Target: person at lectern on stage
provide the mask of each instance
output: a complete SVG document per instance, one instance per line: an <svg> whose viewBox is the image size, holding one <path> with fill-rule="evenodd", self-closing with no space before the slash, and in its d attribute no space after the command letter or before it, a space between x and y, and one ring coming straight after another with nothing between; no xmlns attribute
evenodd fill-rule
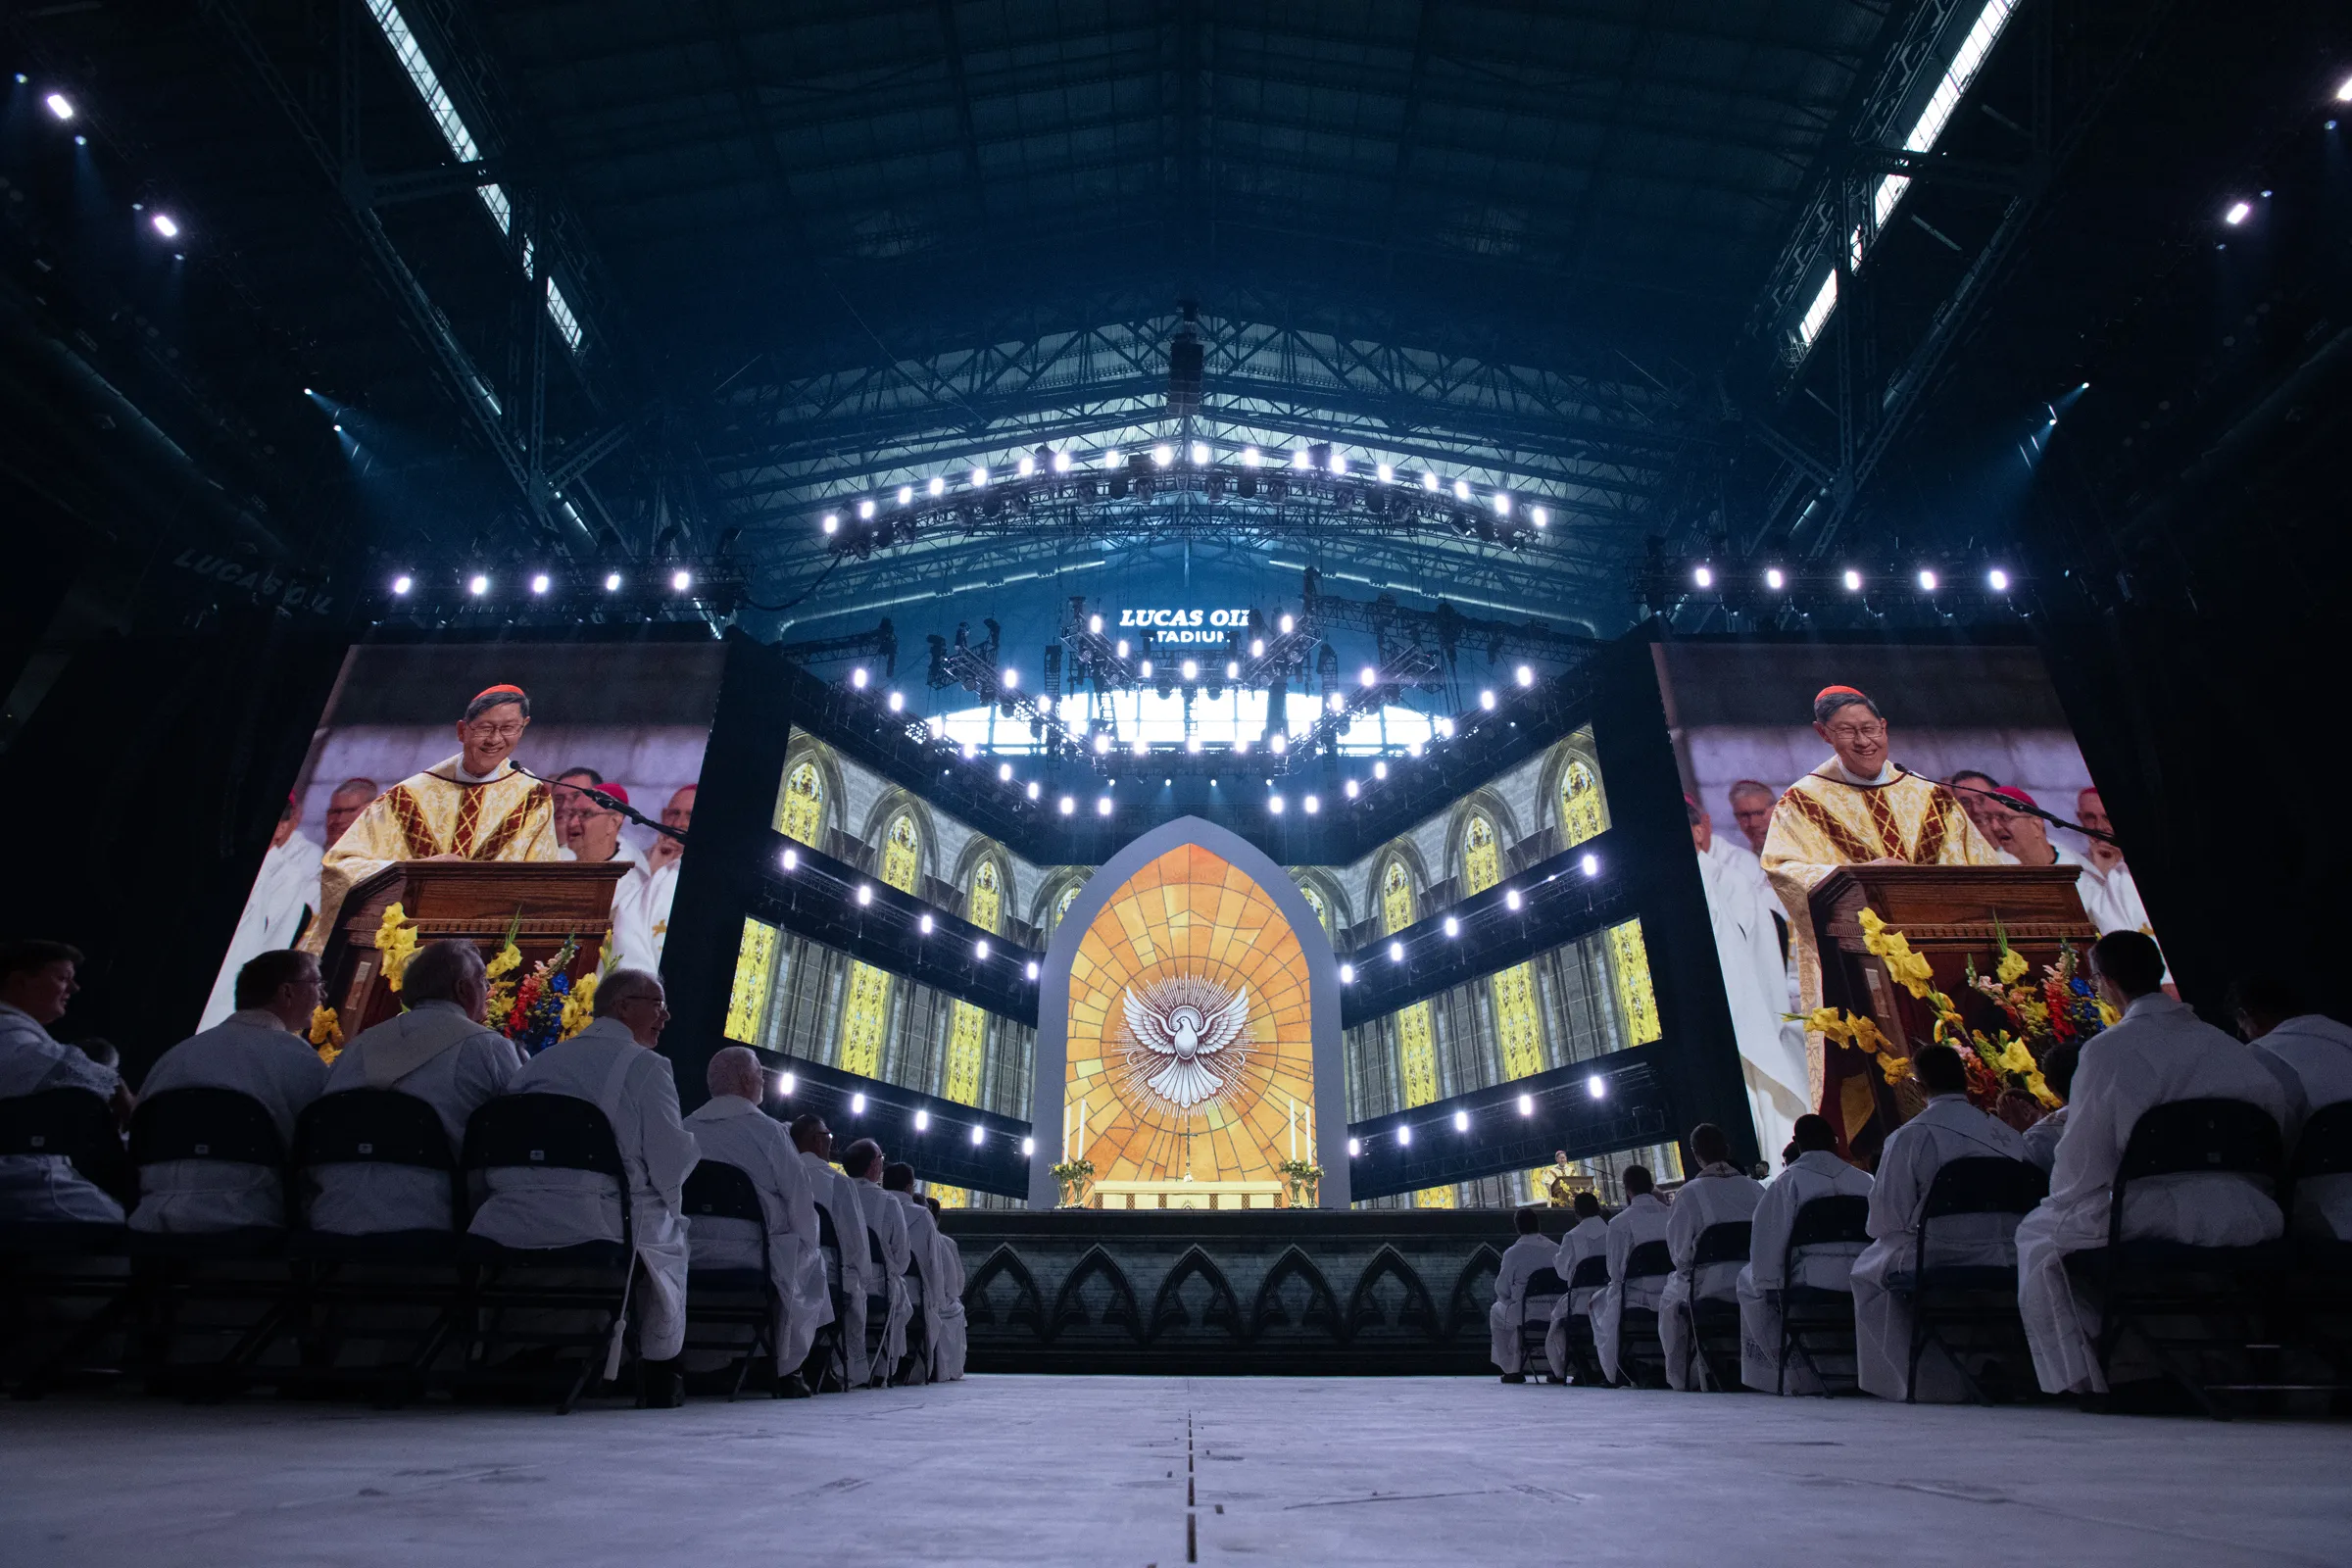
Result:
<svg viewBox="0 0 2352 1568"><path fill-rule="evenodd" d="M1513 1218L1518 1236L1501 1257L1494 1289L1494 1299L1490 1308L1491 1357L1505 1383L1525 1383L1522 1320L1528 1281L1537 1270L1554 1266L1558 1247L1540 1232L1539 1210L1533 1205L1518 1207Z"/></svg>
<svg viewBox="0 0 2352 1568"><path fill-rule="evenodd" d="M1873 699L1855 688L1834 684L1816 694L1812 727L1834 754L1785 791L1774 810L1760 863L1787 911L1799 980L1799 1011L1809 1013L1822 1005L1821 966L1809 902L1813 889L1840 866L1859 864L1962 865L1988 866L2002 863L2000 852L1979 832L1954 790L1891 764L1889 726ZM1824 1088L1821 1043L1814 1037L1807 1049L1807 1103L1819 1107Z"/></svg>
<svg viewBox="0 0 2352 1568"><path fill-rule="evenodd" d="M468 703L456 726L461 753L400 782L368 805L325 854L320 880L321 912L303 943L307 951L320 952L352 887L391 864L406 861L552 861L558 858L550 788L516 769L511 759L530 723L530 700L520 687L501 684L483 690Z"/></svg>

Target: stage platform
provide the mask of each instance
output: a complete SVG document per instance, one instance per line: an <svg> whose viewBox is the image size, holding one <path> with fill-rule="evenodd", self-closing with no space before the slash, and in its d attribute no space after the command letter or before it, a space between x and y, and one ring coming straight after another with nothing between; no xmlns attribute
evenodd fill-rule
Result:
<svg viewBox="0 0 2352 1568"><path fill-rule="evenodd" d="M963 1251L971 1370L1001 1372L1215 1374L1298 1373L1379 1374L1474 1373L1489 1369L1488 1311L1501 1253L1516 1236L1509 1210L1059 1210L1051 1211L949 1210L943 1226ZM1545 1232L1557 1237L1572 1215L1562 1209L1545 1213Z"/></svg>

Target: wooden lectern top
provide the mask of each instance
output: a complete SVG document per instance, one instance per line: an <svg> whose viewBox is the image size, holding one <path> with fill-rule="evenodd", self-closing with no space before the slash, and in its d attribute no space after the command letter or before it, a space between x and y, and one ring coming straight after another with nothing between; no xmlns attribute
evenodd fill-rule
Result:
<svg viewBox="0 0 2352 1568"><path fill-rule="evenodd" d="M2016 946L2094 941L2099 934L2085 912L2076 886L2080 867L1853 865L1835 870L1811 891L1809 901L1817 931L1847 953L1865 952L1857 914L1866 905L1919 950L1947 945L1984 946L1998 929Z"/></svg>

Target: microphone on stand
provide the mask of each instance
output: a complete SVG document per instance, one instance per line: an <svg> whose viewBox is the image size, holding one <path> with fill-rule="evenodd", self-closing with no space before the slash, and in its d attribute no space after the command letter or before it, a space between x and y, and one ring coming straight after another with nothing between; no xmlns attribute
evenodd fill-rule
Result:
<svg viewBox="0 0 2352 1568"><path fill-rule="evenodd" d="M516 763L514 770L551 787L576 790L596 802L604 808L619 812L625 819L675 840L682 846L689 842L687 833L647 816L625 802L618 800L594 785L563 783L545 778Z"/></svg>
<svg viewBox="0 0 2352 1568"><path fill-rule="evenodd" d="M1943 782L1942 788L1973 793L1998 801L2005 808L2018 813L2031 815L2050 823L2120 848L2120 840L2111 833L2091 829L2064 818L2036 806L2024 804L1994 790L1986 790L1971 785ZM1891 764L1897 772L1919 777L1924 776L1898 761Z"/></svg>

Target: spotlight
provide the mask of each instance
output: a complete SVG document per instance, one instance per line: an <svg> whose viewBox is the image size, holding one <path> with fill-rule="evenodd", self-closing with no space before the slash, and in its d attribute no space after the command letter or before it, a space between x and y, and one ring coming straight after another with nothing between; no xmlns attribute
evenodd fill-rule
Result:
<svg viewBox="0 0 2352 1568"><path fill-rule="evenodd" d="M1301 799L1302 809L1308 814L1317 814L1319 810L1319 797L1313 794L1308 794Z"/></svg>
<svg viewBox="0 0 2352 1568"><path fill-rule="evenodd" d="M1107 796L1098 798L1097 808L1099 816L1107 817L1112 814L1113 805L1111 798Z"/></svg>
<svg viewBox="0 0 2352 1568"><path fill-rule="evenodd" d="M1009 762L1001 762L999 772L1000 782L1009 782L1013 776L1012 767Z"/></svg>
<svg viewBox="0 0 2352 1568"><path fill-rule="evenodd" d="M1411 1140L1411 1129L1409 1125L1398 1127L1397 1134L1397 1142L1400 1147L1409 1147Z"/></svg>
<svg viewBox="0 0 2352 1568"><path fill-rule="evenodd" d="M857 511L858 517L862 520L871 519L875 514L875 503L870 499L860 499L857 504Z"/></svg>
<svg viewBox="0 0 2352 1568"><path fill-rule="evenodd" d="M1198 678L1199 666L1196 661L1188 659L1181 663L1181 672L1184 679L1189 682Z"/></svg>
<svg viewBox="0 0 2352 1568"><path fill-rule="evenodd" d="M1348 1152L1350 1158L1359 1157L1361 1152L1360 1139L1350 1137L1348 1142Z"/></svg>
<svg viewBox="0 0 2352 1568"><path fill-rule="evenodd" d="M1460 930L1459 922L1455 916L1449 914L1445 917L1443 924L1444 933L1448 938L1458 937Z"/></svg>
<svg viewBox="0 0 2352 1568"><path fill-rule="evenodd" d="M839 527L839 519L837 514L826 514L822 519L822 531L829 535L836 533Z"/></svg>
<svg viewBox="0 0 2352 1568"><path fill-rule="evenodd" d="M895 690L889 693L886 706L890 711L895 713L903 711L905 705L905 699L903 694Z"/></svg>
<svg viewBox="0 0 2352 1568"><path fill-rule="evenodd" d="M1400 963L1404 961L1405 954L1404 945L1399 941L1394 940L1390 943L1388 953L1392 963Z"/></svg>
<svg viewBox="0 0 2352 1568"><path fill-rule="evenodd" d="M1278 629L1281 634L1286 636L1291 634L1295 627L1295 620L1289 613L1285 612L1278 618Z"/></svg>
<svg viewBox="0 0 2352 1568"><path fill-rule="evenodd" d="M1696 586L1701 589L1711 588L1714 579L1712 569L1705 565L1700 565L1693 571L1693 579Z"/></svg>
<svg viewBox="0 0 2352 1568"><path fill-rule="evenodd" d="M2248 202L2241 200L2232 204L2224 215L2224 222L2232 226L2240 225L2251 214L2251 207Z"/></svg>
<svg viewBox="0 0 2352 1568"><path fill-rule="evenodd" d="M1190 454L1192 464L1197 466L1205 466L1211 462L1211 451L1207 443L1196 441L1191 445Z"/></svg>
<svg viewBox="0 0 2352 1568"><path fill-rule="evenodd" d="M1344 962L1339 965L1339 979L1343 985L1348 985L1354 983L1355 973L1352 963Z"/></svg>
<svg viewBox="0 0 2352 1568"><path fill-rule="evenodd" d="M1518 1111L1524 1117L1532 1117L1535 1111L1535 1102L1532 1095L1523 1093L1518 1098Z"/></svg>
<svg viewBox="0 0 2352 1568"><path fill-rule="evenodd" d="M778 1093L787 1098L795 1093L797 1086L797 1076L793 1071L787 1070L778 1074Z"/></svg>
<svg viewBox="0 0 2352 1568"><path fill-rule="evenodd" d="M856 903L861 906L871 906L873 898L873 890L870 884L860 884L856 891Z"/></svg>
<svg viewBox="0 0 2352 1568"><path fill-rule="evenodd" d="M61 122L69 122L74 118L75 111L71 101L62 94L53 92L45 97L44 103L55 118Z"/></svg>
<svg viewBox="0 0 2352 1568"><path fill-rule="evenodd" d="M1454 1130L1458 1133L1467 1133L1470 1129L1470 1117L1466 1110L1457 1109L1453 1114L1452 1119Z"/></svg>
<svg viewBox="0 0 2352 1568"><path fill-rule="evenodd" d="M1767 569L1764 575L1766 584L1769 589L1776 591L1782 590L1786 584L1786 575L1778 566Z"/></svg>
<svg viewBox="0 0 2352 1568"><path fill-rule="evenodd" d="M1038 781L1032 780L1027 784L1025 793L1027 799L1034 802L1040 799L1042 794L1042 786Z"/></svg>
<svg viewBox="0 0 2352 1568"><path fill-rule="evenodd" d="M1021 1152L1024 1156L1033 1156L1036 1149L1034 1137L1024 1137L1021 1144Z"/></svg>
<svg viewBox="0 0 2352 1568"><path fill-rule="evenodd" d="M1075 809L1075 801L1073 796L1064 795L1059 798L1058 808L1060 814L1067 815L1073 814Z"/></svg>
<svg viewBox="0 0 2352 1568"><path fill-rule="evenodd" d="M1433 493L1439 491L1441 483L1435 472L1425 471L1422 475L1422 486L1424 490Z"/></svg>
<svg viewBox="0 0 2352 1568"><path fill-rule="evenodd" d="M1530 666L1523 664L1517 667L1514 674L1515 681L1522 688L1531 687L1534 681L1534 672Z"/></svg>
<svg viewBox="0 0 2352 1568"><path fill-rule="evenodd" d="M927 912L918 917L918 933L926 936L932 933L935 928L934 916Z"/></svg>
<svg viewBox="0 0 2352 1568"><path fill-rule="evenodd" d="M1270 738L1269 749L1275 756L1284 755L1287 751L1287 737L1286 733L1278 731Z"/></svg>
<svg viewBox="0 0 2352 1568"><path fill-rule="evenodd" d="M1016 462L1016 472L1019 477L1026 478L1033 476L1035 469L1034 459L1030 456L1024 455Z"/></svg>
<svg viewBox="0 0 2352 1568"><path fill-rule="evenodd" d="M960 755L963 760L968 761L976 759L978 750L976 743L967 740L961 744Z"/></svg>
<svg viewBox="0 0 2352 1568"><path fill-rule="evenodd" d="M1278 815L1282 814L1285 808L1284 798L1278 794L1270 797L1267 804L1267 808L1270 814Z"/></svg>
<svg viewBox="0 0 2352 1568"><path fill-rule="evenodd" d="M973 488L984 488L990 481L990 469L984 466L976 466L969 472L969 482Z"/></svg>
<svg viewBox="0 0 2352 1568"><path fill-rule="evenodd" d="M1109 753L1111 746L1111 739L1107 733L1098 732L1094 741L1094 750L1098 756L1105 756Z"/></svg>
<svg viewBox="0 0 2352 1568"><path fill-rule="evenodd" d="M975 1148L984 1145L985 1135L985 1129L980 1125L974 1125L970 1132L970 1142Z"/></svg>
<svg viewBox="0 0 2352 1568"><path fill-rule="evenodd" d="M1511 499L1507 493L1496 492L1492 498L1492 504L1496 514L1500 516L1508 516L1511 510Z"/></svg>
<svg viewBox="0 0 2352 1568"><path fill-rule="evenodd" d="M1466 481L1458 478L1453 483L1452 490L1456 501L1467 502L1472 499L1470 487Z"/></svg>
<svg viewBox="0 0 2352 1568"><path fill-rule="evenodd" d="M1351 778L1346 781L1344 788L1347 799L1357 799L1360 793L1360 785L1355 779Z"/></svg>
<svg viewBox="0 0 2352 1568"><path fill-rule="evenodd" d="M1173 447L1165 443L1154 445L1150 456L1155 466L1165 467L1172 465L1175 456Z"/></svg>
<svg viewBox="0 0 2352 1568"><path fill-rule="evenodd" d="M1388 766L1385 760L1376 760L1373 769L1373 775L1376 780L1384 780L1388 775Z"/></svg>
<svg viewBox="0 0 2352 1568"><path fill-rule="evenodd" d="M343 433L343 427L338 420L332 426L333 433Z"/></svg>
<svg viewBox="0 0 2352 1568"><path fill-rule="evenodd" d="M1116 656L1123 661L1129 656L1130 645L1127 639L1119 639L1115 646Z"/></svg>
<svg viewBox="0 0 2352 1568"><path fill-rule="evenodd" d="M1102 461L1103 468L1114 470L1120 467L1124 462L1121 452L1117 449L1109 449L1103 454Z"/></svg>
<svg viewBox="0 0 2352 1568"><path fill-rule="evenodd" d="M1240 671L1240 665L1238 661L1228 661L1226 666L1226 678L1230 680L1238 679Z"/></svg>
<svg viewBox="0 0 2352 1568"><path fill-rule="evenodd" d="M861 1115L866 1107L866 1096L861 1092L854 1094L851 1101L851 1110L854 1115Z"/></svg>
<svg viewBox="0 0 2352 1568"><path fill-rule="evenodd" d="M1366 688L1372 688L1376 683L1376 672L1372 666L1366 665L1360 671L1360 684Z"/></svg>
<svg viewBox="0 0 2352 1568"><path fill-rule="evenodd" d="M927 1109L919 1108L913 1113L912 1124L915 1131L920 1132L927 1130L930 1118Z"/></svg>
<svg viewBox="0 0 2352 1568"><path fill-rule="evenodd" d="M1247 446L1241 454L1241 461L1246 467L1254 468L1259 466L1261 462L1261 456L1258 449L1253 446Z"/></svg>
<svg viewBox="0 0 2352 1568"><path fill-rule="evenodd" d="M1196 734L1186 737L1184 749L1188 755L1200 755L1201 751L1201 741L1200 736Z"/></svg>
<svg viewBox="0 0 2352 1568"><path fill-rule="evenodd" d="M1847 568L1842 572L1842 584L1848 592L1859 592L1863 585L1862 574L1857 569Z"/></svg>
<svg viewBox="0 0 2352 1568"><path fill-rule="evenodd" d="M1311 469L1312 462L1309 454L1302 449L1294 453L1291 466L1294 470L1304 471Z"/></svg>
<svg viewBox="0 0 2352 1568"><path fill-rule="evenodd" d="M618 572L609 572L603 581L606 592L617 592L622 585L622 578Z"/></svg>
<svg viewBox="0 0 2352 1568"><path fill-rule="evenodd" d="M1067 473L1071 467L1071 460L1067 452L1056 452L1053 455L1052 462L1053 471L1058 474Z"/></svg>
<svg viewBox="0 0 2352 1568"><path fill-rule="evenodd" d="M470 595L477 597L487 594L490 584L489 578L485 575L476 573L470 577L467 584Z"/></svg>
<svg viewBox="0 0 2352 1568"><path fill-rule="evenodd" d="M1380 483L1393 483L1395 478L1395 471L1393 466L1386 462L1380 462L1376 467L1376 474Z"/></svg>
<svg viewBox="0 0 2352 1568"><path fill-rule="evenodd" d="M1006 690L1017 690L1019 685L1019 676L1017 668L1007 668L1002 671L1002 685Z"/></svg>
<svg viewBox="0 0 2352 1568"><path fill-rule="evenodd" d="M797 869L799 862L799 857L796 849L788 847L782 852L780 862L782 870L786 872L791 872Z"/></svg>
<svg viewBox="0 0 2352 1568"><path fill-rule="evenodd" d="M903 507L910 505L913 495L912 485L902 485L897 494L898 504Z"/></svg>
<svg viewBox="0 0 2352 1568"><path fill-rule="evenodd" d="M150 220L153 227L163 238L175 238L180 232L179 226L173 219L167 215L159 213L152 216Z"/></svg>
<svg viewBox="0 0 2352 1568"><path fill-rule="evenodd" d="M867 686L869 677L866 669L862 666L858 666L852 671L851 684L855 690L863 690Z"/></svg>
<svg viewBox="0 0 2352 1568"><path fill-rule="evenodd" d="M941 475L934 475L929 479L926 489L929 496L935 499L943 496L946 485L945 477Z"/></svg>
<svg viewBox="0 0 2352 1568"><path fill-rule="evenodd" d="M1504 901L1506 909L1516 912L1522 908L1524 901L1521 893L1515 888L1506 889Z"/></svg>
<svg viewBox="0 0 2352 1568"><path fill-rule="evenodd" d="M1596 1100L1605 1099L1607 1092L1606 1080L1598 1074L1589 1076L1587 1083L1588 1092L1591 1098Z"/></svg>
<svg viewBox="0 0 2352 1568"><path fill-rule="evenodd" d="M985 960L989 956L990 946L986 938L980 938L975 941L973 953L975 960Z"/></svg>
<svg viewBox="0 0 2352 1568"><path fill-rule="evenodd" d="M2352 103L2352 77L2347 77L2337 88L2334 94L2335 101L2341 102Z"/></svg>
<svg viewBox="0 0 2352 1568"><path fill-rule="evenodd" d="M1251 640L1250 649L1250 655L1253 659L1263 657L1265 646L1263 638Z"/></svg>
<svg viewBox="0 0 2352 1568"><path fill-rule="evenodd" d="M1580 870L1589 878L1595 878L1599 874L1600 864L1597 855L1588 852L1580 858Z"/></svg>
<svg viewBox="0 0 2352 1568"><path fill-rule="evenodd" d="M1937 573L1932 569L1921 569L1916 576L1920 587L1924 591L1933 593L1936 590L1938 583Z"/></svg>
<svg viewBox="0 0 2352 1568"><path fill-rule="evenodd" d="M1482 689L1479 695L1479 705L1483 710L1494 710L1497 705L1496 694L1491 689Z"/></svg>
<svg viewBox="0 0 2352 1568"><path fill-rule="evenodd" d="M1147 758L1150 754L1150 747L1148 741L1143 737L1139 735L1132 747L1133 753L1137 758Z"/></svg>
<svg viewBox="0 0 2352 1568"><path fill-rule="evenodd" d="M530 581L531 592L535 595L545 595L551 588L551 577L545 572L534 574Z"/></svg>
<svg viewBox="0 0 2352 1568"><path fill-rule="evenodd" d="M691 588L693 580L691 573L683 568L673 572L670 580L673 591L683 593Z"/></svg>
<svg viewBox="0 0 2352 1568"><path fill-rule="evenodd" d="M1547 509L1541 505L1531 508L1531 518L1535 526L1540 529L1547 527L1549 518Z"/></svg>
<svg viewBox="0 0 2352 1568"><path fill-rule="evenodd" d="M1040 965L1036 960L1030 960L1025 967L1025 975L1028 980L1035 981L1040 977Z"/></svg>
<svg viewBox="0 0 2352 1568"><path fill-rule="evenodd" d="M1995 593L2006 592L2010 585L2010 577L2006 571L1997 567L1989 570L1986 577L1988 587Z"/></svg>
<svg viewBox="0 0 2352 1568"><path fill-rule="evenodd" d="M393 579L391 585L391 592L397 596L404 596L410 593L413 587L413 578L404 572Z"/></svg>
<svg viewBox="0 0 2352 1568"><path fill-rule="evenodd" d="M1102 617L1099 613L1089 616L1089 630L1091 634L1100 635L1103 627Z"/></svg>

